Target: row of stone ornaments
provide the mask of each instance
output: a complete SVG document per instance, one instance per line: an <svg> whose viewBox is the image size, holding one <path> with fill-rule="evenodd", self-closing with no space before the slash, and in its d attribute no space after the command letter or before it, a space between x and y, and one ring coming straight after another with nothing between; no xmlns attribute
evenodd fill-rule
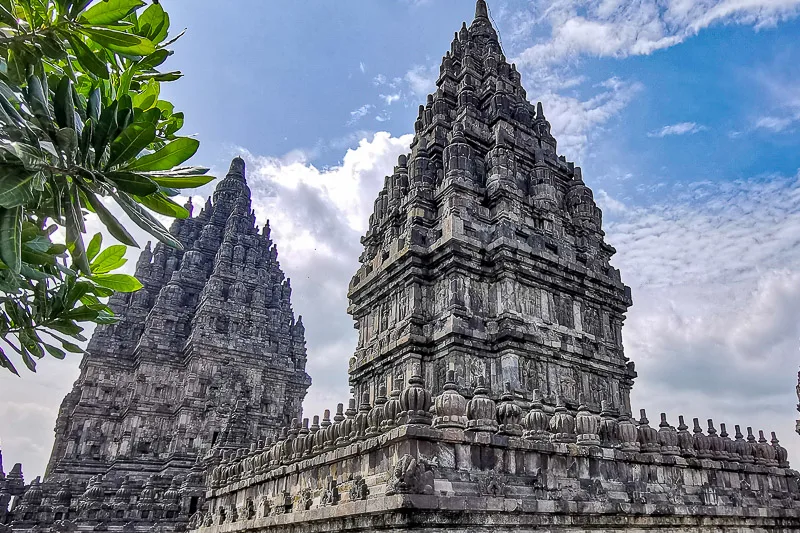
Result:
<svg viewBox="0 0 800 533"><path fill-rule="evenodd" d="M394 389L387 398L386 387L381 387L374 405L370 404L369 394L365 393L358 408L352 398L347 411L340 403L332 421L327 410L322 420L316 415L312 422L293 420L291 426L282 430L281 439L252 444L248 454L244 449L226 451L221 462L213 471L208 481L211 489L219 489L369 438L379 436L399 426L410 425L431 426L436 429L457 429L478 434L495 434L542 443L574 443L581 447L601 447L617 449L621 452L678 456L693 461L711 460L727 462L726 468L735 469L751 464L767 467L789 468L786 449L781 446L773 431L771 444L760 430L758 440L750 427L746 439L736 425L735 441L730 438L723 423L719 433L709 419L706 434L695 418L693 432L689 432L682 415L677 428L669 424L666 415L662 414L659 429L651 427L643 409L639 422L605 408L598 415L582 404L575 415L569 411L560 397L552 414L547 414L536 390L529 410L526 414L507 387L499 403L490 398L483 379L479 378L473 397L469 400L460 393L453 371L449 371L443 393L433 399L417 369L404 388L400 379L395 380Z"/></svg>

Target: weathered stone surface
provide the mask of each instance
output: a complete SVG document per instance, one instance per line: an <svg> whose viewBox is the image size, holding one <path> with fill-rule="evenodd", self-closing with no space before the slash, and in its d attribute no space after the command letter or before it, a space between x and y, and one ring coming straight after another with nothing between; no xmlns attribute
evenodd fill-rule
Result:
<svg viewBox="0 0 800 533"><path fill-rule="evenodd" d="M360 338L349 369L355 396L333 444L241 477L245 458L229 456L212 472L207 499L209 516L201 533L374 531L523 532L645 531L705 533L800 530L800 474L788 468L781 444L749 429L747 442L739 430L733 442L709 420L707 435L696 418L692 435L681 416L675 429L664 413L656 429L643 410L635 421L628 397L636 372L623 353L620 332L631 294L609 262L615 250L603 242L601 215L578 169L559 156L541 105L528 104L516 69L504 59L484 1L478 0L475 22L461 29L443 62L437 92L421 107L411 154L401 158L376 200L359 268L350 285L350 312L356 320ZM230 512L261 497L271 502L253 520L229 522ZM327 505L332 482L343 496L336 506ZM384 404L385 391L399 376L402 387ZM295 438L289 430L276 446L290 446Z"/></svg>
<svg viewBox="0 0 800 533"><path fill-rule="evenodd" d="M171 530L185 525L203 506L206 466L214 467L221 459L222 450L232 450L277 437L279 428L301 414L301 404L311 380L305 372L306 352L302 319L295 320L290 301L291 288L280 267L268 224L261 232L256 226L242 160L238 158L197 217L176 221L170 230L185 246L185 252L157 244L152 251L148 245L138 261L136 273L145 288L135 293L114 295L110 307L123 319L116 325L98 327L82 360L80 376L62 404L56 423L56 438L44 482L35 482L22 491L22 478L13 471L5 482L0 470L0 523L11 522L15 530L58 524L69 518L80 529L102 525L112 530L130 522L133 531L146 530L158 522ZM6 516L9 496L24 494ZM195 516L193 526L202 522Z"/></svg>

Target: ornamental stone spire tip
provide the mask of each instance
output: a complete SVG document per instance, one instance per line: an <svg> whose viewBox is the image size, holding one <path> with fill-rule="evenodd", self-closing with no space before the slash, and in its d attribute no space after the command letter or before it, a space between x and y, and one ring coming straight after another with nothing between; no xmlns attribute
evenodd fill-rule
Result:
<svg viewBox="0 0 800 533"><path fill-rule="evenodd" d="M476 12L475 17L476 19L481 18L488 18L488 8L487 4L485 0L477 0L476 7Z"/></svg>

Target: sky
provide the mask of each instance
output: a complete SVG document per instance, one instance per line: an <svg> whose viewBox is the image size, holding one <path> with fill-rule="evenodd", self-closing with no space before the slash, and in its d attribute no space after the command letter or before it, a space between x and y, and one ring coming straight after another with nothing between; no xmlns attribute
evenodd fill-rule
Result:
<svg viewBox="0 0 800 533"><path fill-rule="evenodd" d="M634 301L623 330L626 355L635 361L639 375L631 395L635 412L644 407L652 421L663 411L676 426L678 415L776 432L796 468L800 465L800 437L795 432L800 333L800 0L489 0L489 5L507 57L517 64L530 100L542 102L562 154L583 167L583 175L604 212L606 239L619 251L612 261L632 289ZM223 175L232 156L244 156L258 221L270 220L284 272L292 279L294 309L306 323L310 374L314 381L304 406L308 417L347 399L347 362L356 347L356 333L347 312L346 286L357 269L360 243L375 196L400 153L407 152L418 106L433 89L440 62L461 22L473 20L473 0L239 0L223 3L206 0L162 0L176 29L188 28L167 65L186 75L161 91L187 115L185 132L202 140L195 161ZM0 441L6 466L21 461L28 479L43 472L50 451L57 408L78 374L78 357L64 361L42 360L38 374L0 375ZM193 190L198 207L214 186Z"/></svg>

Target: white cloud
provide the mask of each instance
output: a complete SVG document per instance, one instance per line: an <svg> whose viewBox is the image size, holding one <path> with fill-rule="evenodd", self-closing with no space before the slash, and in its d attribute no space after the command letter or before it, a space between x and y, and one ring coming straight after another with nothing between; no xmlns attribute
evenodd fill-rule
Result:
<svg viewBox="0 0 800 533"><path fill-rule="evenodd" d="M387 79L385 75L381 74L379 74L373 78L373 83L375 86L379 86L383 85L387 83Z"/></svg>
<svg viewBox="0 0 800 533"><path fill-rule="evenodd" d="M794 123L796 119L793 117L782 116L784 117L766 116L758 119L755 124L755 128L759 129L763 129L778 133L783 131L790 127Z"/></svg>
<svg viewBox="0 0 800 533"><path fill-rule="evenodd" d="M306 161L261 156L245 153L248 169L248 181L253 191L253 206L260 221L269 218L284 270L292 278L294 310L303 316L306 327L309 356L308 371L314 382L305 403L306 415L320 414L350 396L347 381L348 360L353 354L356 340L351 318L346 313L346 292L351 277L357 269L361 252L360 237L365 231L374 200L387 174L391 173L399 155L408 151L412 136L393 137L386 132L378 132L370 140L362 139L356 148L347 151L339 166L318 169Z"/></svg>
<svg viewBox="0 0 800 533"><path fill-rule="evenodd" d="M514 35L517 40L525 35L529 36L536 30L540 35L542 27L549 26L549 34L535 38L535 43L526 47L518 56L519 65L535 71L549 71L551 66L582 56L607 57L624 57L632 55L646 55L658 50L673 46L715 24L745 24L761 28L798 15L800 8L800 0L684 0L668 3L652 0L641 0L634 2L622 2L618 0L558 0L554 1L535 0L527 11L515 16Z"/></svg>
<svg viewBox="0 0 800 533"><path fill-rule="evenodd" d="M370 110L374 107L372 104L366 104L355 110L350 113L350 119L346 125L352 125L354 124L364 117L369 114Z"/></svg>
<svg viewBox="0 0 800 533"><path fill-rule="evenodd" d="M695 122L683 122L665 126L657 130L648 133L648 137L657 137L661 138L667 136L687 135L691 135L707 130L705 126L696 124Z"/></svg>
<svg viewBox="0 0 800 533"><path fill-rule="evenodd" d="M621 111L642 88L640 83L611 78L594 87L596 94L586 100L553 92L542 95L538 98L544 103L545 115L552 125L552 133L558 141L558 152L564 154L568 159L580 162L593 134L601 130L604 125Z"/></svg>
<svg viewBox="0 0 800 533"><path fill-rule="evenodd" d="M395 102L399 101L401 97L402 96L398 93L394 93L396 94L391 94L387 95L383 94L380 94L380 98L383 99L386 104L387 105L391 105Z"/></svg>
<svg viewBox="0 0 800 533"><path fill-rule="evenodd" d="M794 465L800 464L800 450L794 435L795 406L794 390L800 333L800 175L789 178L771 177L731 182L699 183L662 192L669 200L663 204L627 209L606 224L607 240L619 250L613 261L633 291L634 303L623 331L627 355L635 361L640 376L634 388L634 405L652 410L651 419L661 411L670 412L673 424L678 414L728 423L729 432L735 423L777 433L791 453Z"/></svg>
<svg viewBox="0 0 800 533"><path fill-rule="evenodd" d="M435 84L438 76L438 63L437 65L425 66L417 65L413 67L405 74L404 79L408 84L410 88L417 97L424 97L433 92L436 88Z"/></svg>
<svg viewBox="0 0 800 533"><path fill-rule="evenodd" d="M364 63L362 62L359 63L359 68L362 73L362 74L366 72L366 67Z"/></svg>

